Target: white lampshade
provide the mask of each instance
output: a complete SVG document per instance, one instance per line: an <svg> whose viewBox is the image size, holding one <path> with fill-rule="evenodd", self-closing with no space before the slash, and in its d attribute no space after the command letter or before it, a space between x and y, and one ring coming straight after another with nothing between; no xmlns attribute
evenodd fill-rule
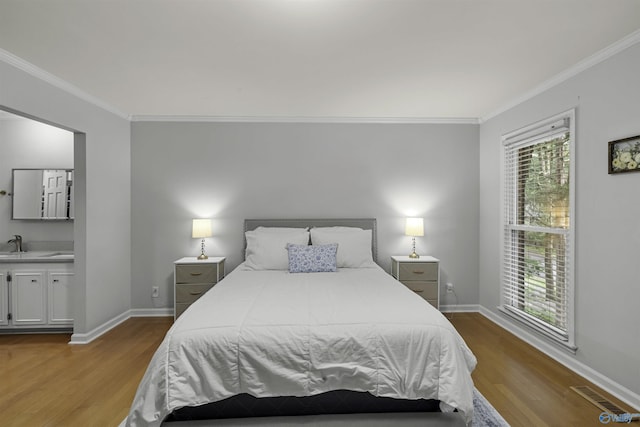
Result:
<svg viewBox="0 0 640 427"><path fill-rule="evenodd" d="M405 235L410 236L424 236L423 218L406 218Z"/></svg>
<svg viewBox="0 0 640 427"><path fill-rule="evenodd" d="M212 236L211 227L211 219L193 219L192 230L192 238L206 238Z"/></svg>

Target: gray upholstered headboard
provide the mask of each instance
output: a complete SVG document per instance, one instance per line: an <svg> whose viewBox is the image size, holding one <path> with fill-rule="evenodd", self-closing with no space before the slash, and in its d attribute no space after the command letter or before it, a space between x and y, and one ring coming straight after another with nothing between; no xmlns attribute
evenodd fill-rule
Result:
<svg viewBox="0 0 640 427"><path fill-rule="evenodd" d="M346 218L344 219L245 219L244 224L244 232L253 230L260 226L267 227L287 227L304 228L340 226L355 227L372 230L372 253L374 262L377 262L377 239L376 218ZM246 240L245 245L246 248Z"/></svg>

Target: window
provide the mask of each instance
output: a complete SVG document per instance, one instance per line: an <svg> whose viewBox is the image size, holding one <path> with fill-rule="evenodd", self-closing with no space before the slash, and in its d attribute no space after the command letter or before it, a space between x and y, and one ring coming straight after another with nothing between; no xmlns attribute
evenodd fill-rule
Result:
<svg viewBox="0 0 640 427"><path fill-rule="evenodd" d="M573 283L574 171L575 167L574 146L574 114L573 110L504 136L504 237L502 283L502 302L501 311L516 318L569 348L575 350L573 332Z"/></svg>

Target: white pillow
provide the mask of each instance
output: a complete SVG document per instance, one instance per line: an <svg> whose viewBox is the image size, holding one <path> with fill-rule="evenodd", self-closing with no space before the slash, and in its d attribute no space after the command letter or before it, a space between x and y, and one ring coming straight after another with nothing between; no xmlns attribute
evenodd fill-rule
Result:
<svg viewBox="0 0 640 427"><path fill-rule="evenodd" d="M337 268L351 268L372 267L376 265L373 259L371 246L372 242L372 230L366 230L349 227L319 227L311 229L311 241L313 245L325 245L334 243L338 243L337 258Z"/></svg>
<svg viewBox="0 0 640 427"><path fill-rule="evenodd" d="M288 270L288 257L287 244L307 245L309 242L309 232L305 229L296 229L288 231L282 230L274 232L262 230L245 231L245 236L247 244L245 255L245 268L253 270Z"/></svg>

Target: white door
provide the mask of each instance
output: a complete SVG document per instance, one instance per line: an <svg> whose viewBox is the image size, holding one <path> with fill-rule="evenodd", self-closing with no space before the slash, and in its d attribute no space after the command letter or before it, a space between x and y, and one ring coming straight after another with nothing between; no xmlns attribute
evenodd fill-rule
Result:
<svg viewBox="0 0 640 427"><path fill-rule="evenodd" d="M67 217L67 190L66 186L67 174L65 170L45 170L43 174L44 196L43 203L44 201L43 216L45 218L58 218L62 219Z"/></svg>
<svg viewBox="0 0 640 427"><path fill-rule="evenodd" d="M74 274L72 272L58 271L49 271L48 276L48 302L49 300L48 318L49 324L60 325L73 325L73 316L71 300Z"/></svg>
<svg viewBox="0 0 640 427"><path fill-rule="evenodd" d="M4 272L0 272L0 326L4 326L8 325L9 302L8 299L8 288L6 278L7 274L3 271Z"/></svg>
<svg viewBox="0 0 640 427"><path fill-rule="evenodd" d="M45 275L43 271L20 271L12 273L11 290L11 301L12 323L15 325L42 325L47 323L46 308L46 290Z"/></svg>
<svg viewBox="0 0 640 427"><path fill-rule="evenodd" d="M75 181L74 172L73 170L71 171L67 171L67 181L70 183L68 191L68 211L69 209L68 215L70 219L75 219L74 194L74 185Z"/></svg>
<svg viewBox="0 0 640 427"><path fill-rule="evenodd" d="M18 219L40 219L43 214L43 170L32 170L13 170L13 218Z"/></svg>

